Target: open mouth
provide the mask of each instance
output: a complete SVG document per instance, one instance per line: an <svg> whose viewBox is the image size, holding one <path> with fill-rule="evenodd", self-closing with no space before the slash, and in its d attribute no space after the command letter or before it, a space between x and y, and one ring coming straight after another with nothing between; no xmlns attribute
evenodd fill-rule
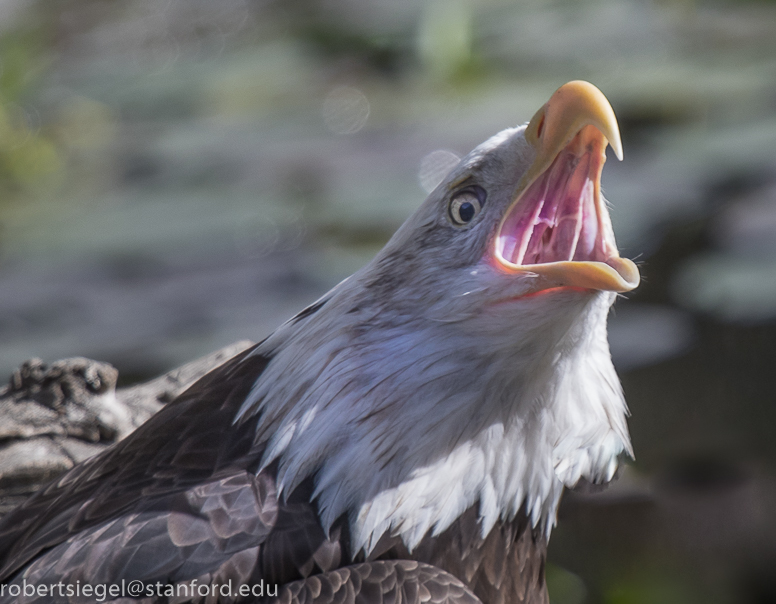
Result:
<svg viewBox="0 0 776 604"><path fill-rule="evenodd" d="M633 262L619 256L608 212L600 192L600 177L605 159L605 149L609 141L602 130L615 139L616 151L619 146L619 136L611 107L597 88L583 82L572 82L559 89L530 123L526 131L526 139L538 146L537 158L524 178L525 182L502 220L495 242L495 255L502 267L510 272L519 271L537 273L546 279L541 289L566 286L622 292L634 289L639 284L639 273Z"/></svg>

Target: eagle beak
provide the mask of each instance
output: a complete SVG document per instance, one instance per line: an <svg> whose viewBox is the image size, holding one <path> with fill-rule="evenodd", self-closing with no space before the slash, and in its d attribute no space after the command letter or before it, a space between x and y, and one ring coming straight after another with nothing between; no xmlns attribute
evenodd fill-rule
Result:
<svg viewBox="0 0 776 604"><path fill-rule="evenodd" d="M638 285L640 277L635 263L619 256L608 212L600 192L600 179L607 144L611 145L617 158L622 160L623 154L618 125L612 107L598 88L584 81L572 81L559 88L530 121L524 133L525 139L536 151L535 159L518 184L516 196L502 220L495 242L495 259L506 272L531 272L544 278L536 285L540 289L568 286L620 292L630 291Z"/></svg>
<svg viewBox="0 0 776 604"><path fill-rule="evenodd" d="M558 155L584 127L590 125L595 127L612 147L617 158L622 162L623 154L619 128L612 107L601 91L593 85L584 81L573 81L564 85L555 92L547 103L533 116L525 131L525 138L537 151L537 157L524 177L531 181L535 180L538 175L546 170Z"/></svg>

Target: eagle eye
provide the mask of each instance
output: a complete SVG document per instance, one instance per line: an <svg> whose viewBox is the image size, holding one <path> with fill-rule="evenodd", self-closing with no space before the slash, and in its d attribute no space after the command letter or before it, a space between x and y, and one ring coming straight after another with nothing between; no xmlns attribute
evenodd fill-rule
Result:
<svg viewBox="0 0 776 604"><path fill-rule="evenodd" d="M486 193L481 187L475 186L471 186L457 192L451 199L449 207L449 216L455 226L463 226L471 222L480 212L485 201Z"/></svg>

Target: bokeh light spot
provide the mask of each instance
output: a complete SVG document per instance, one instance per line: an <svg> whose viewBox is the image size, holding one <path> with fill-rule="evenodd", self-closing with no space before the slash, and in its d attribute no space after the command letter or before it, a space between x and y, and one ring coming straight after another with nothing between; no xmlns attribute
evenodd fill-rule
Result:
<svg viewBox="0 0 776 604"><path fill-rule="evenodd" d="M460 158L453 152L446 150L435 150L422 158L418 175L419 181L424 190L429 193L458 165Z"/></svg>
<svg viewBox="0 0 776 604"><path fill-rule="evenodd" d="M329 93L324 101L322 111L324 121L328 129L337 134L354 134L363 128L367 122L370 112L370 104L364 93L357 89L349 86L338 86Z"/></svg>

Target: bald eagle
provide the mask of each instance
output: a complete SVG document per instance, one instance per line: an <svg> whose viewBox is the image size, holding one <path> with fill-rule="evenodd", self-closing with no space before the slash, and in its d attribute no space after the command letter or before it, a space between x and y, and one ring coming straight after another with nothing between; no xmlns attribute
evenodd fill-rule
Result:
<svg viewBox="0 0 776 604"><path fill-rule="evenodd" d="M616 296L637 286L640 274L632 262L619 256L599 181L607 144L622 159L619 131L611 106L596 87L576 80L559 88L527 124L500 132L470 152L402 226L373 261L277 329L267 339L209 373L124 440L66 473L5 517L0 526L0 602L59 602L105 600L156 602L281 600L288 603L376 602L548 602L544 578L545 551L562 490L584 479L601 484L612 479L621 453L631 453L624 398L610 358L606 332L607 313Z"/></svg>

